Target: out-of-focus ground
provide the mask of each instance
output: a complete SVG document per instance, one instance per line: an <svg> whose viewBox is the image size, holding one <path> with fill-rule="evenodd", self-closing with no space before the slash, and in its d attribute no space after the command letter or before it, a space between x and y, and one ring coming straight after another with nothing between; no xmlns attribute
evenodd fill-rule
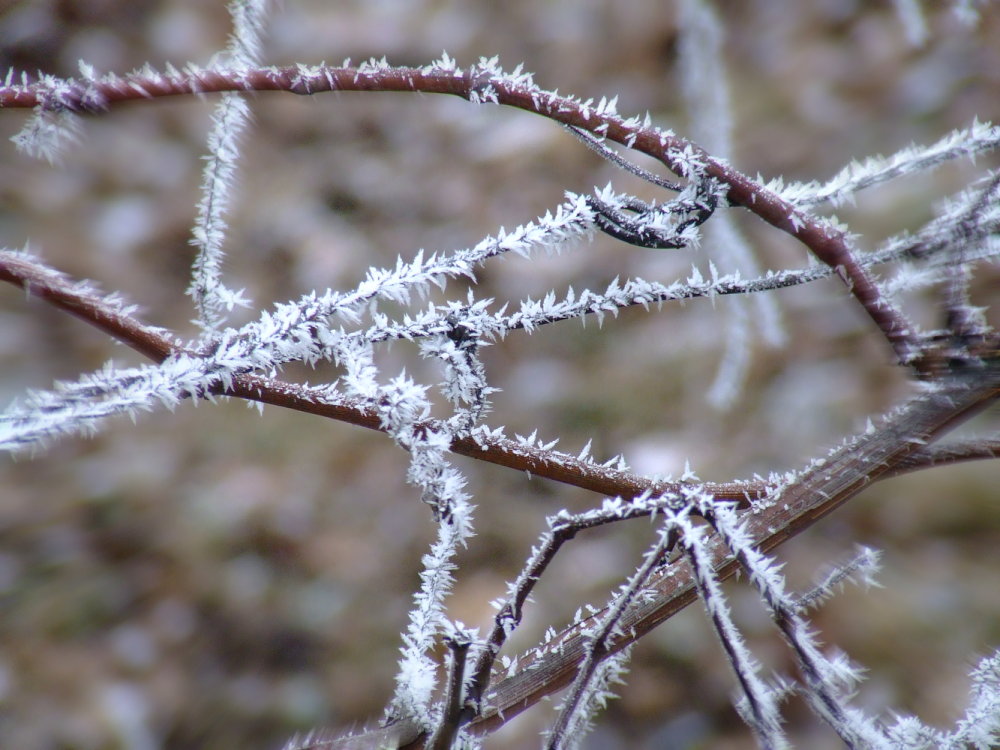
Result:
<svg viewBox="0 0 1000 750"><path fill-rule="evenodd" d="M267 749L312 726L346 727L377 718L392 689L398 647L420 561L433 532L431 514L404 480L407 457L382 435L308 416L230 402L113 421L96 438L67 440L0 465L0 747L26 750ZM608 182L653 198L655 190L617 171L552 122L524 113L435 96L377 94L252 96L253 117L230 217L226 278L263 308L318 288L350 289L371 265L387 266L422 249L448 251L532 219L574 192ZM788 342L768 350L755 333L749 380L735 406L720 412L706 403L734 307L728 300L629 312L598 327L569 323L498 343L484 354L497 397L488 423L553 439L574 453L591 439L598 458L621 453L643 472L681 473L686 461L706 480L797 468L909 392L886 347L839 283L827 282L777 293ZM945 9L930 14L927 44L911 46L891 2L717 2L726 27L725 64L734 101L734 163L746 173L823 180L851 159L933 141L977 118L995 121L1000 93L1000 13L987 5L979 26L965 28ZM974 659L1000 645L1000 466L988 463L937 470L877 485L780 551L794 584L803 586L860 542L886 551L881 590L847 590L816 614L822 634L871 670L856 700L870 711L900 710L949 726L959 716ZM17 153L7 139L23 125L27 112L0 111L0 244L31 247L57 267L141 303L145 320L192 336L188 246L212 101L191 98L132 103L83 121L79 141L55 167ZM328 2L284 0L266 26L265 60L277 64L382 57L396 64L425 64L446 50L463 65L496 53L508 68L523 62L542 86L585 97L618 96L621 113L651 112L656 122L688 134L676 65L678 31L673 4L640 0ZM0 64L71 75L82 57L100 72L207 61L226 42L228 19L220 2L0 2ZM734 683L701 609L695 605L640 642L627 683L588 743L593 748L750 748L753 741L729 704ZM478 536L462 555L451 613L481 626L551 513L599 504L592 494L458 458L477 499ZM114 361L138 364L139 356L10 287L0 290L0 397L5 401ZM557 256L494 262L481 271L479 295L508 300L604 285L616 276L671 280L718 255L709 240L700 251L649 251L600 238ZM515 645L530 646L549 625L561 627L583 602L599 603L635 566L651 532L640 524L583 535L566 549L536 595ZM920 228L936 203L998 160L990 156L892 183L840 210L867 250L895 231ZM749 589L729 583L739 621L769 668L790 670L790 661ZM739 214L737 222L767 268L800 267L805 251L751 217ZM511 722L490 747L534 747L549 715L544 707ZM789 732L800 748L840 746L795 700L788 711ZM404 344L382 356L385 376L434 373ZM978 301L997 304L998 275L979 269ZM913 300L912 314L932 326L938 313L930 295ZM286 375L318 382L337 373L322 367Z"/></svg>

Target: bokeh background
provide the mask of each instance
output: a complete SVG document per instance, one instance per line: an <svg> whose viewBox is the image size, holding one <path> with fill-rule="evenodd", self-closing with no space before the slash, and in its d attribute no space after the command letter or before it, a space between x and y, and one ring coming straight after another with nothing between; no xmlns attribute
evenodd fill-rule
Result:
<svg viewBox="0 0 1000 750"><path fill-rule="evenodd" d="M266 749L314 726L351 727L378 718L392 690L399 638L433 522L415 490L404 483L407 457L382 435L309 416L224 401L112 422L95 438L67 440L0 464L0 747L34 750ZM576 192L609 182L652 199L657 191L602 161L557 125L532 115L435 96L375 94L252 96L253 118L231 211L226 274L263 309L317 288L351 289L371 265L386 266L421 249L448 251L532 219ZM679 474L687 461L704 479L721 480L798 467L910 392L887 349L839 284L828 282L776 293L788 342L782 348L765 347L751 319L752 359L742 396L722 411L707 402L734 310L730 300L627 312L603 325L564 324L501 342L484 353L496 397L489 424L553 439L574 453L590 439L600 459L620 453L644 473ZM915 46L890 2L756 0L714 3L725 24L724 57L734 104L734 163L745 172L823 180L852 159L935 140L976 118L996 121L1000 87L1000 12L985 4L978 26L963 26L943 3L927 3L929 39ZM1000 644L1000 467L986 463L936 470L879 484L780 550L794 584L804 586L861 542L885 550L882 590L846 590L815 616L822 634L871 670L857 701L873 713L897 709L948 726L961 714L971 664ZM191 98L127 104L83 121L79 140L55 166L18 154L10 142L28 113L0 111L0 244L31 247L58 268L139 302L145 320L192 336L188 283L190 234L212 101ZM396 64L425 64L446 50L463 65L496 53L508 68L522 62L541 85L584 97L618 96L621 113L651 112L657 123L689 133L677 70L678 28L675 4L648 0L375 0L344 2L283 0L267 22L264 59L276 64L382 57ZM225 45L230 23L222 2L128 0L0 2L0 67L73 76L81 58L102 72L207 60ZM750 748L754 743L729 704L734 685L702 610L694 605L644 639L635 651L630 677L586 746L594 748ZM599 496L457 457L478 503L478 536L462 555L451 615L482 626L551 513L593 507ZM136 365L139 356L11 287L0 291L0 401L115 362ZM655 252L600 238L555 256L493 262L481 272L478 294L502 301L604 285L617 275L670 281L715 257L710 241L699 251ZM548 625L560 628L585 601L597 604L633 569L651 536L648 524L584 534L565 550L537 592L515 646L531 646ZM873 190L840 212L867 247L933 217L934 204L999 161L990 155ZM729 583L739 622L769 668L792 668L752 591ZM805 251L747 215L736 220L765 268L801 267ZM535 747L551 711L543 706L511 722L488 747ZM788 712L790 734L801 748L840 747L794 699ZM405 344L379 355L386 379L404 368L422 379L435 371ZM982 304L996 303L1000 276L980 267L976 292ZM913 315L932 326L940 312L929 293L910 300ZM322 367L285 376L319 383L338 374ZM969 429L997 430L988 414Z"/></svg>

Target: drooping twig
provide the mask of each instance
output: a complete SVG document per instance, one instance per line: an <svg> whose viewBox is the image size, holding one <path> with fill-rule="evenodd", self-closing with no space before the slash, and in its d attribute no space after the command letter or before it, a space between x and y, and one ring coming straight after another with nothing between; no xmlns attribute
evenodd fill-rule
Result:
<svg viewBox="0 0 1000 750"><path fill-rule="evenodd" d="M595 690L601 690L603 686L594 684L599 678L602 666L612 655L611 642L613 638L624 634L621 619L623 614L641 595L649 578L655 569L663 564L664 558L678 540L677 529L673 523L673 511L665 511L665 519L656 542L647 552L641 565L620 590L592 627L587 629L583 635L586 644L583 655L567 695L562 703L557 720L548 733L545 745L546 750L558 750L574 732L574 725L589 721L590 706Z"/></svg>

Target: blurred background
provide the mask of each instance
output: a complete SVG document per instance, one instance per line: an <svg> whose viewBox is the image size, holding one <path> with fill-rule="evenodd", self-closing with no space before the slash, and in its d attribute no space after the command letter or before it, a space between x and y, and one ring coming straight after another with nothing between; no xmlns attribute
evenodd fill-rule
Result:
<svg viewBox="0 0 1000 750"><path fill-rule="evenodd" d="M313 726L350 728L378 718L391 693L402 629L433 524L418 492L403 482L408 458L383 435L301 414L225 401L112 422L95 438L68 440L0 464L0 746L25 750L268 749ZM533 219L575 193L608 183L650 199L663 194L601 160L558 125L527 113L434 96L342 93L313 96L256 94L231 212L225 277L263 309L315 289L351 289L372 266L412 258L418 249L449 251ZM730 299L629 311L599 327L575 322L511 337L483 352L496 398L488 424L553 440L574 454L590 439L599 460L621 453L638 471L679 475L686 462L704 479L722 480L799 467L911 392L889 351L839 283L823 282L775 294L787 341L768 348L750 318L751 355L744 389L728 409L714 408L705 395L720 365L735 310ZM914 45L891 2L756 0L714 3L725 27L724 55L735 123L732 161L745 173L796 180L827 179L852 159L936 140L975 119L996 121L1000 90L1000 12L984 5L978 26L962 25L944 4L927 3L928 41ZM1000 645L1000 466L983 462L882 482L780 550L792 582L803 588L860 542L884 550L882 590L846 590L815 615L822 635L871 670L856 700L870 712L901 711L949 727L962 713L971 665ZM190 239L212 98L128 103L82 122L78 141L55 166L23 156L8 140L26 123L27 111L0 111L0 244L33 249L58 269L127 295L150 323L194 336L188 286ZM617 95L622 114L650 112L657 124L690 133L677 69L678 29L675 4L648 0L372 0L349 2L283 0L267 22L263 59L276 65L386 56L394 64L423 65L447 51L463 66L496 54L508 70L521 62L541 86L587 98ZM226 44L230 26L223 2L136 0L0 2L0 67L69 76L83 59L100 72L207 61ZM751 748L754 742L730 705L734 682L700 606L691 606L638 644L627 683L587 743L590 748ZM593 508L601 497L458 457L477 503L477 539L462 553L450 614L482 627L552 512ZM0 289L0 401L114 363L136 365L142 358L83 324L9 287ZM504 301L604 286L617 275L669 282L720 257L709 239L698 251L650 251L601 237L557 255L494 261L481 271L477 296ZM586 601L598 605L637 564L652 534L642 523L581 535L562 553L536 595L510 652L533 645L547 626L562 627ZM935 204L999 162L991 154L872 190L839 212L866 250L933 217ZM728 583L740 624L769 669L792 667L751 590ZM808 262L803 248L746 214L735 220L765 268L797 268ZM551 710L542 706L512 721L487 747L536 747ZM787 712L790 735L799 747L832 748L841 744L794 699ZM406 370L427 381L436 371L407 344L378 355L386 379ZM931 293L909 300L914 318L934 326L941 313ZM977 269L977 302L997 303L997 270ZM318 383L338 376L331 366L284 375ZM995 414L969 428L996 431Z"/></svg>

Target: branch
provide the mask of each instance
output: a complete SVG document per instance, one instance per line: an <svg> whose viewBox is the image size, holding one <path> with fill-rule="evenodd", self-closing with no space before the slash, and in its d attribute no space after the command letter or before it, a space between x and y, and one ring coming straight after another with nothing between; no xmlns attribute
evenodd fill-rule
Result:
<svg viewBox="0 0 1000 750"><path fill-rule="evenodd" d="M848 501L873 481L890 475L892 468L923 448L922 444L936 439L1000 398L1000 358L996 357L973 372L955 373L947 382L888 416L881 427L856 437L773 492L765 500L754 503L746 529L761 552L768 552ZM517 673L496 683L484 698L484 714L470 725L470 731L486 734L546 696L570 684L587 647L586 634L603 615L599 613L570 627L535 652L518 660ZM688 565L675 561L654 576L647 588L656 594L652 601L642 601L622 616L620 623L623 634L612 643L612 651L626 647L696 599L696 594ZM720 580L731 576L737 567L723 543L715 546L715 564Z"/></svg>
<svg viewBox="0 0 1000 750"><path fill-rule="evenodd" d="M892 476L935 467L940 467L968 461L1000 458L1000 439L972 439L964 441L957 441L915 450L912 454L900 460L896 466L888 473Z"/></svg>
<svg viewBox="0 0 1000 750"><path fill-rule="evenodd" d="M481 59L479 63L463 70L449 56L421 68L392 67L384 60L373 60L356 67L307 66L218 68L205 70L189 64L182 72L170 66L165 74L149 68L128 76L110 75L80 80L45 77L36 82L0 86L0 107L37 107L40 112L98 113L122 101L181 95L241 91L282 91L305 95L334 91L372 91L452 94L476 103L493 103L516 107L621 144L658 159L678 175L691 180L713 179L727 187L726 197L731 205L741 206L801 241L824 263L837 270L850 291L885 336L901 363L914 365L920 373L928 368L911 325L883 294L854 255L845 231L813 216L685 138L652 126L649 116L624 118L616 113L616 100L584 101L541 89L519 67L509 74L500 69L497 59Z"/></svg>
<svg viewBox="0 0 1000 750"><path fill-rule="evenodd" d="M114 295L103 295L90 283L70 280L67 276L46 266L29 254L10 251L0 251L0 279L23 289L28 295L42 299L97 328L156 362L161 362L174 351L176 345L164 330L144 324L131 315L135 308L126 305Z"/></svg>
<svg viewBox="0 0 1000 750"><path fill-rule="evenodd" d="M103 297L88 283L73 281L27 254L0 251L0 279L22 288L28 293L72 314L158 363L180 353L197 356L196 352L186 349L167 331L141 322L115 297ZM567 454L499 436L485 429L453 440L450 448L455 453L580 487L603 495L633 498L645 493L662 494L678 491L683 483L653 481L634 473L605 466ZM227 386L220 382L210 393L241 398L325 417L386 433L377 411L360 402L345 398L333 402L328 391L245 373L233 376ZM728 484L706 485L721 498L745 502L762 490L763 483L738 482ZM417 424L414 429L437 428L437 422L430 420Z"/></svg>

